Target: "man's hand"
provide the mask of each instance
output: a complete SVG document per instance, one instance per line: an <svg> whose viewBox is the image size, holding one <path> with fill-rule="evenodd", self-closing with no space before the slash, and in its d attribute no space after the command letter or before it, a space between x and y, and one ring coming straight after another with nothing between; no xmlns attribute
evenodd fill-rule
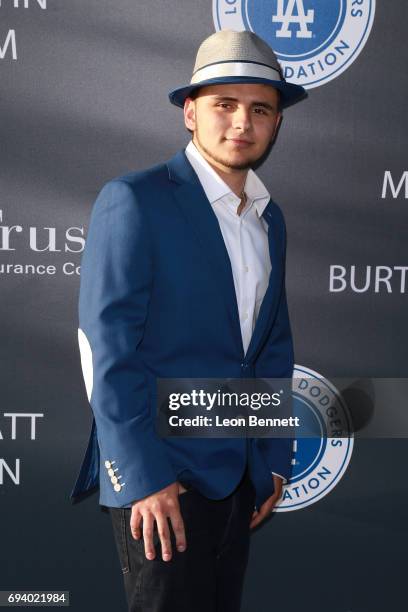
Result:
<svg viewBox="0 0 408 612"><path fill-rule="evenodd" d="M153 543L153 535L154 521L156 521L161 544L162 555L163 561L171 561L172 553L169 527L167 518L169 516L176 540L176 547L179 552L183 552L186 548L186 539L183 520L179 509L178 494L186 490L178 482L174 482L163 489L132 504L132 509L130 523L131 532L134 539L140 539L141 535L141 521L143 518L143 534L145 553L147 559L151 560L155 558L155 549Z"/></svg>
<svg viewBox="0 0 408 612"><path fill-rule="evenodd" d="M252 516L250 524L250 530L256 526L264 520L272 511L276 503L282 495L283 481L280 477L273 474L274 488L274 494L267 499L262 505L258 511L255 510Z"/></svg>

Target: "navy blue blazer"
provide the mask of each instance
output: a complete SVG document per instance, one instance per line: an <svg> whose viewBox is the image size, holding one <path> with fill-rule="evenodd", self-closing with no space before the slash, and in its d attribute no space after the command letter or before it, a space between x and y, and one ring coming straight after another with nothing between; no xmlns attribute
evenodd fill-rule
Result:
<svg viewBox="0 0 408 612"><path fill-rule="evenodd" d="M100 486L100 505L122 507L157 491L178 480L189 483L209 498L220 499L230 494L240 481L247 461L256 491L256 504L258 508L274 491L272 472L291 477L291 440L264 438L161 438L155 433L156 399L156 378L292 377L294 362L292 340L285 293L285 224L280 208L271 199L262 215L267 222L272 272L248 350L244 353L231 265L218 222L199 180L182 149L168 162L109 181L102 189L94 205L81 266L79 321L84 363L88 359L92 364L84 374L94 418L88 445L71 497L78 500L90 489Z"/></svg>

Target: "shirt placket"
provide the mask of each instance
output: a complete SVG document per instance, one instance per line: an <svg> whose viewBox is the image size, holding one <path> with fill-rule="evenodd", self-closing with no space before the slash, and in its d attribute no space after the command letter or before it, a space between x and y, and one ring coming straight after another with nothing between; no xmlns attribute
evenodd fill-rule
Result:
<svg viewBox="0 0 408 612"><path fill-rule="evenodd" d="M246 208L239 218L239 272L241 297L240 318L244 348L246 353L249 344L252 332L251 321L251 290L249 272L249 267L247 241L247 219L250 207L248 204Z"/></svg>

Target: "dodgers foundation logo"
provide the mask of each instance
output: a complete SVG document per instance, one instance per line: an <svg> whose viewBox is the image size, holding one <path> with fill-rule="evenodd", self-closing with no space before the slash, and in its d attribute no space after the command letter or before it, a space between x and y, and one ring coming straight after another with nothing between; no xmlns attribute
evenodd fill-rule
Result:
<svg viewBox="0 0 408 612"><path fill-rule="evenodd" d="M350 414L340 394L332 384L318 373L303 366L295 366L293 386L294 408L294 415L300 417L300 421L312 432L320 432L320 437L300 437L294 441L294 447L292 477L286 486L281 500L275 510L279 512L297 510L313 504L328 494L338 483L347 469L353 450L353 440Z"/></svg>
<svg viewBox="0 0 408 612"><path fill-rule="evenodd" d="M283 69L286 80L310 89L321 85L337 77L351 65L362 50L369 36L373 24L375 9L375 0L213 0L213 17L216 30L225 29L253 31L270 44L277 56Z"/></svg>

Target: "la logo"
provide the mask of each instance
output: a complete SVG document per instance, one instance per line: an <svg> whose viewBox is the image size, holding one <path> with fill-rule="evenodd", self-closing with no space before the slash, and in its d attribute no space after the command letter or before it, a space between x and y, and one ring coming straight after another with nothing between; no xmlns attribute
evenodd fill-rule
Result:
<svg viewBox="0 0 408 612"><path fill-rule="evenodd" d="M306 27L314 22L314 9L309 9L306 14L305 10L303 0L287 0L286 9L284 11L284 0L277 0L277 14L272 16L272 21L281 24L281 29L276 31L276 37L285 38L292 38L292 31L288 28L293 23L299 25L296 34L297 38L312 38L312 32Z"/></svg>

